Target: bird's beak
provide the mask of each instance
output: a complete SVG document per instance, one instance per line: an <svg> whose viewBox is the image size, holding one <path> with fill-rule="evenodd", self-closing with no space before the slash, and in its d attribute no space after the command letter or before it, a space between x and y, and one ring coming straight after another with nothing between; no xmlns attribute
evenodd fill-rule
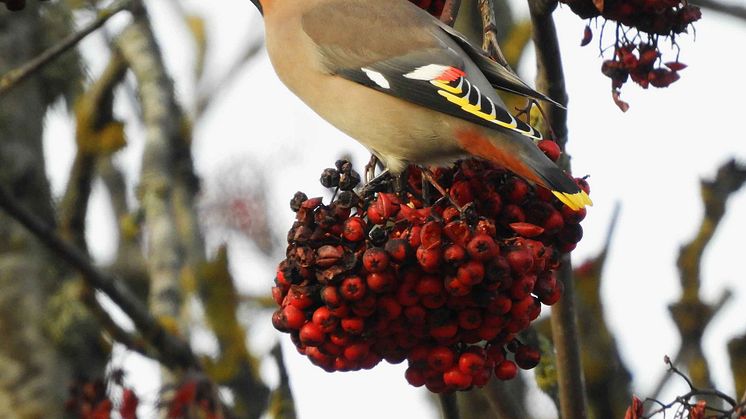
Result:
<svg viewBox="0 0 746 419"><path fill-rule="evenodd" d="M263 9L261 4L259 0L250 0L257 8L262 16L263 14Z"/></svg>

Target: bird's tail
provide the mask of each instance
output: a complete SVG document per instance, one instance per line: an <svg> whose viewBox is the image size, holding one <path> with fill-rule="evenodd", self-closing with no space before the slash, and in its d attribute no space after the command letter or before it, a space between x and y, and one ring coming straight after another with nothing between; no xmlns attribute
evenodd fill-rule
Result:
<svg viewBox="0 0 746 419"><path fill-rule="evenodd" d="M548 189L563 203L575 211L587 206L592 206L593 204L587 193L578 186L574 180L541 152L537 147L535 152L530 152L528 156L524 156L523 161L534 174L535 178L528 180L532 180Z"/></svg>
<svg viewBox="0 0 746 419"><path fill-rule="evenodd" d="M456 137L462 148L472 154L498 164L526 179L549 189L563 203L575 211L592 204L590 197L563 171L552 161L528 138L514 132L505 130L465 130L457 133Z"/></svg>

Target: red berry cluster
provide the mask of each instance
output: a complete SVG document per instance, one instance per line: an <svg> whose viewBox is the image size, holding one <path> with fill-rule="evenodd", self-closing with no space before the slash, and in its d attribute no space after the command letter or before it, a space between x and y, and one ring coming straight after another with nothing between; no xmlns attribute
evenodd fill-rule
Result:
<svg viewBox="0 0 746 419"><path fill-rule="evenodd" d="M427 11L431 14L436 17L440 17L446 2L445 0L408 0L413 3L419 7Z"/></svg>
<svg viewBox="0 0 746 419"><path fill-rule="evenodd" d="M337 161L337 168L325 170L320 180L324 186L337 189L334 201L327 205L300 192L290 201L297 218L288 235L287 258L280 263L272 293L279 307L271 321L278 330L289 333L299 352L326 371L346 371L372 368L383 359L393 364L408 360L407 379L414 386L424 385L433 392L461 390L486 384L492 375L504 380L514 377L518 367L529 369L538 364L540 351L515 339L540 314L542 302L548 306L559 300L563 287L554 276L562 253L572 250L583 234L580 223L586 210L576 212L562 205L546 188L534 187L507 171L486 162L472 159L458 162L453 168L436 170L434 177L450 196L444 198L434 191L424 191L420 170L410 166L403 192L356 193L352 190L358 178L347 161ZM545 139L538 146L554 160L560 156L556 143ZM578 178L579 185L587 190L587 182ZM424 196L432 196L433 204Z"/></svg>
<svg viewBox="0 0 746 419"><path fill-rule="evenodd" d="M78 379L71 383L68 389L68 398L65 403L66 417L72 417L82 419L109 419L115 407L121 419L137 419L136 411L139 403L139 399L131 388L124 386L122 382L123 374L122 370L114 370L109 379L109 385L121 387L121 400L116 403L111 400L107 391L107 384L101 379L88 380L84 379Z"/></svg>
<svg viewBox="0 0 746 419"><path fill-rule="evenodd" d="M680 78L678 72L687 66L677 61L661 64L661 52L658 47L659 36L670 37L675 45L675 36L687 31L688 26L702 17L699 7L688 4L683 0L561 0L582 18L592 18L601 16L605 19L617 22L616 39L613 58L603 62L602 73L612 79L612 96L616 104L625 112L630 105L620 100L620 88L630 78L645 89L650 85L657 87L666 87ZM593 35L590 26L586 26L581 45L587 45L591 40ZM631 32L628 28L636 29Z"/></svg>

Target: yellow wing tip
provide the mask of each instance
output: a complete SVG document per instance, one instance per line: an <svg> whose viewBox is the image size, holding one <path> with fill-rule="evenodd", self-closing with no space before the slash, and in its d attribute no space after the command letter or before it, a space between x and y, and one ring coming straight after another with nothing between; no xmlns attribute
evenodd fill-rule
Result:
<svg viewBox="0 0 746 419"><path fill-rule="evenodd" d="M587 206L591 206L594 204L590 198L586 193L587 192L581 190L580 192L573 194L557 191L551 191L562 203L566 205L573 210L577 211Z"/></svg>

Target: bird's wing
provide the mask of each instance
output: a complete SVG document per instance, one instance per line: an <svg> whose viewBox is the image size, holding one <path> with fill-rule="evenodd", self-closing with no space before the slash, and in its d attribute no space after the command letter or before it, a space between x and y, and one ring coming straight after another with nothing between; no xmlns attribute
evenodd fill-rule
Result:
<svg viewBox="0 0 746 419"><path fill-rule="evenodd" d="M532 138L541 138L541 134L529 125L515 118L505 109L503 104L473 60L434 23L429 15L406 1L379 0L380 5L372 7L369 2L345 0L322 4L303 15L302 22L303 30L315 44L322 58L322 64L328 72L396 97L490 128L507 129Z"/></svg>
<svg viewBox="0 0 746 419"><path fill-rule="evenodd" d="M502 54L502 52L498 51L497 61L488 56L481 48L474 45L462 34L449 26L441 22L436 20L440 28L457 43L464 50L480 69L489 81L495 88L517 94L523 96L547 101L563 109L566 107L561 104L541 93L536 91L529 86L512 70Z"/></svg>

